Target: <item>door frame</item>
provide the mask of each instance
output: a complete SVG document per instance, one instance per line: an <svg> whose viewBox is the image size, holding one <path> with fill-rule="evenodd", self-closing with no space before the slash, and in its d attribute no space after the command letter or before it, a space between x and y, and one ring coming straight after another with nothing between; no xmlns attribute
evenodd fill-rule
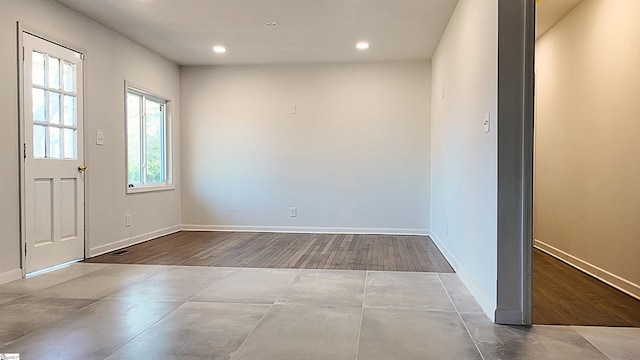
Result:
<svg viewBox="0 0 640 360"><path fill-rule="evenodd" d="M26 150L25 126L24 121L26 121L23 95L25 90L24 77L25 72L23 39L24 33L28 33L43 40L81 54L83 62L82 71L82 87L83 91L82 104L83 114L82 118L83 128L83 147L76 150L82 152L85 164L88 164L87 149L86 122L84 114L86 114L85 81L86 69L85 71L86 51L60 39L46 35L47 33L29 25L25 25L18 21L16 23L16 47L17 73L18 127L19 147L18 151L19 163L19 218L20 240L20 263L22 274L22 278L26 278L26 183L25 170L26 164L24 154ZM87 229L88 221L88 208L87 189L90 177L86 171L84 175L84 185L82 191L84 194L84 199L82 216L84 225L82 230L84 235L83 250L85 260L89 255L89 242Z"/></svg>
<svg viewBox="0 0 640 360"><path fill-rule="evenodd" d="M498 0L498 116L499 120L498 135L498 175L497 306L494 319L498 324L532 325L532 278L533 225L533 143L534 101L535 17L536 6L534 0Z"/></svg>

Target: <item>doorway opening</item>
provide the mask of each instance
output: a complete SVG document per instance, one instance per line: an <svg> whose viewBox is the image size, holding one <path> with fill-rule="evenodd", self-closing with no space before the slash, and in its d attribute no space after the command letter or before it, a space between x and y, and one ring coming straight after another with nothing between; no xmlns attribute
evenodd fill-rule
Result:
<svg viewBox="0 0 640 360"><path fill-rule="evenodd" d="M537 6L535 125L533 294L533 323L560 325L640 326L640 273L636 258L640 248L637 238L640 228L637 218L640 201L640 191L637 186L640 170L634 163L640 153L640 147L636 139L640 126L636 118L640 108L635 100L640 93L636 80L640 74L637 68L640 52L634 38L640 29L631 15L640 11L640 6L634 1L612 2L587 0L543 1Z"/></svg>

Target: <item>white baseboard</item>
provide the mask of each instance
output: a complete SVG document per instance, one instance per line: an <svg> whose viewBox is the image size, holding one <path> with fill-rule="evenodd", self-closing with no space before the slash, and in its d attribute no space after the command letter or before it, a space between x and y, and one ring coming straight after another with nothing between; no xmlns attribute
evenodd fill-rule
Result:
<svg viewBox="0 0 640 360"><path fill-rule="evenodd" d="M640 300L640 285L634 283L610 272L588 262L563 251L541 241L536 239L534 242L534 247L556 258L581 271L600 280L605 283L635 298Z"/></svg>
<svg viewBox="0 0 640 360"><path fill-rule="evenodd" d="M476 284L473 278L467 270L459 263L455 257L441 240L434 232L430 232L429 236L434 242L444 256L451 265L458 275L458 276L471 293L472 295L479 304L485 313L492 321L496 321L495 315L496 308L496 304L488 298L486 293Z"/></svg>
<svg viewBox="0 0 640 360"><path fill-rule="evenodd" d="M6 283L16 280L21 279L22 277L22 270L21 268L17 268L11 270L0 273L0 285Z"/></svg>
<svg viewBox="0 0 640 360"><path fill-rule="evenodd" d="M159 237L175 233L181 230L181 225L176 225L174 226L143 234L129 238L120 240L104 245L103 245L90 249L89 253L90 257L96 256L129 246L133 245L153 239Z"/></svg>
<svg viewBox="0 0 640 360"><path fill-rule="evenodd" d="M298 227L276 226L250 226L228 225L205 225L183 224L181 230L188 231L205 231L236 232L263 232L286 233L313 233L336 234L366 234L389 235L420 235L425 236L429 234L429 229L408 229L386 228L362 228L340 227Z"/></svg>

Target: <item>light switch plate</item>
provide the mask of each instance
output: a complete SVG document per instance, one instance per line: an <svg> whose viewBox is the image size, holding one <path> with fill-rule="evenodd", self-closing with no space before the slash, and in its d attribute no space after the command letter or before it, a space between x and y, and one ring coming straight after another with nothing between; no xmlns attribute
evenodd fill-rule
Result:
<svg viewBox="0 0 640 360"><path fill-rule="evenodd" d="M289 113L292 114L296 114L297 112L296 105L294 104L295 105L290 105L289 108Z"/></svg>
<svg viewBox="0 0 640 360"><path fill-rule="evenodd" d="M96 144L99 145L104 145L104 135L102 131L100 130L98 130L96 134Z"/></svg>
<svg viewBox="0 0 640 360"><path fill-rule="evenodd" d="M484 116L483 126L485 134L490 132L490 121L491 119L490 112L486 112Z"/></svg>

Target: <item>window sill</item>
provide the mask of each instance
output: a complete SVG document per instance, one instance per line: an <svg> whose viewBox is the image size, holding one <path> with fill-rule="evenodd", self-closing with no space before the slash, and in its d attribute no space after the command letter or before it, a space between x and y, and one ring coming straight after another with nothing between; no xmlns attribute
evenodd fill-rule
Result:
<svg viewBox="0 0 640 360"><path fill-rule="evenodd" d="M166 184L162 184L160 185L141 185L134 187L131 188L127 187L126 192L128 194L142 193L149 192L166 191L175 190L175 186L171 184L172 185Z"/></svg>

